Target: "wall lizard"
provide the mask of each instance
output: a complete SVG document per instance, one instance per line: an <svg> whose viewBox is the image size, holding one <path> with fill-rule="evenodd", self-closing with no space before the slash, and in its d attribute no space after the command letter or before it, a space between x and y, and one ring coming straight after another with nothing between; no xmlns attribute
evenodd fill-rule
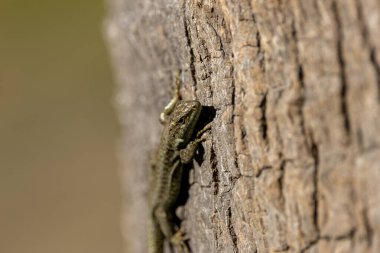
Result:
<svg viewBox="0 0 380 253"><path fill-rule="evenodd" d="M210 129L210 123L198 132L194 140L192 138L202 107L199 101L194 100L190 101L186 101L180 100L179 89L179 80L177 75L175 83L175 91L173 96L161 115L161 120L165 125L162 134L156 158L152 167L150 178L149 201L148 234L148 253L163 253L164 249L164 242L168 241L173 249L173 246L177 252L186 253L190 252L185 242L185 232L181 229L177 229L173 221L175 204L180 191L184 164L190 163L194 156L196 150L199 143L205 140L203 133Z"/></svg>

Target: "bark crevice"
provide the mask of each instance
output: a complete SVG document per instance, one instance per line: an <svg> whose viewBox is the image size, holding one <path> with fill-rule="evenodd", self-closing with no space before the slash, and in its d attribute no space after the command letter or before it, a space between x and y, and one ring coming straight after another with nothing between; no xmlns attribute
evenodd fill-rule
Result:
<svg viewBox="0 0 380 253"><path fill-rule="evenodd" d="M183 13L183 24L187 46L189 49L190 58L189 60L189 64L191 76L193 82L193 86L195 89L195 93L196 95L197 79L197 75L195 65L195 59L196 59L193 48L192 44L192 40L191 35L190 26L188 25L186 13L186 5L184 2Z"/></svg>
<svg viewBox="0 0 380 253"><path fill-rule="evenodd" d="M343 29L340 16L339 9L337 2L333 1L332 4L332 11L334 15L335 22L336 28L335 26L336 40L336 51L337 61L339 65L340 77L340 102L341 114L343 118L344 127L347 133L347 139L349 142L350 136L350 124L347 99L348 87L346 68L346 61L345 63L343 44L345 39L343 33Z"/></svg>

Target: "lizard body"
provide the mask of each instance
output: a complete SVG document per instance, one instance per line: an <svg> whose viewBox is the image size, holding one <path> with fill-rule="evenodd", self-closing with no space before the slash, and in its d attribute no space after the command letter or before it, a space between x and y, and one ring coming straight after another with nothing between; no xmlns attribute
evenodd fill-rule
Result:
<svg viewBox="0 0 380 253"><path fill-rule="evenodd" d="M190 252L185 242L183 231L176 229L173 220L173 209L178 197L180 191L184 164L191 162L198 145L198 144L205 139L199 136L209 129L209 125L198 133L196 139L191 141L192 136L202 108L201 104L197 101L179 101L178 89L176 95L170 102L161 116L162 121L165 121L165 126L163 130L155 163L152 169L150 179L149 202L148 233L148 253L163 253L163 245L165 240L169 241L172 246L179 252ZM169 116L166 120L163 116ZM179 85L177 82L177 90Z"/></svg>

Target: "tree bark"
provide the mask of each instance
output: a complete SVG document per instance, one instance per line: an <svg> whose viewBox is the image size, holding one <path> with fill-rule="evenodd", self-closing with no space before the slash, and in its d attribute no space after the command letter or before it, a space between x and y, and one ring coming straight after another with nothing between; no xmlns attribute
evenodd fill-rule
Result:
<svg viewBox="0 0 380 253"><path fill-rule="evenodd" d="M342 0L308 1L188 0L177 1L161 0L108 0L109 14L106 24L106 34L119 84L116 97L119 116L124 129L121 156L124 162L121 171L124 197L123 224L127 252L146 252L146 229L148 174L151 159L157 147L162 128L158 119L163 107L169 99L173 73L180 68L182 81L181 92L184 99L198 99L203 105L215 107L211 138L203 144L204 151L202 162L195 162L189 177L188 197L181 214L192 252L380 252L380 38L380 2L376 0Z"/></svg>

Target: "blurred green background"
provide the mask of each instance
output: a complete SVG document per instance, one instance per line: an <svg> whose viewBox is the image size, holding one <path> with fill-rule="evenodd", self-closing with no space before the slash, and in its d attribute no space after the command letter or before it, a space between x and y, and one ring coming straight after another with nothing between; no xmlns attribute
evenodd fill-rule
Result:
<svg viewBox="0 0 380 253"><path fill-rule="evenodd" d="M73 253L122 252L119 222L120 218L120 196L116 156L118 133L117 120L112 107L113 85L108 58L102 37L102 23L104 15L103 1L89 1L0 0L0 252L9 253Z"/></svg>

